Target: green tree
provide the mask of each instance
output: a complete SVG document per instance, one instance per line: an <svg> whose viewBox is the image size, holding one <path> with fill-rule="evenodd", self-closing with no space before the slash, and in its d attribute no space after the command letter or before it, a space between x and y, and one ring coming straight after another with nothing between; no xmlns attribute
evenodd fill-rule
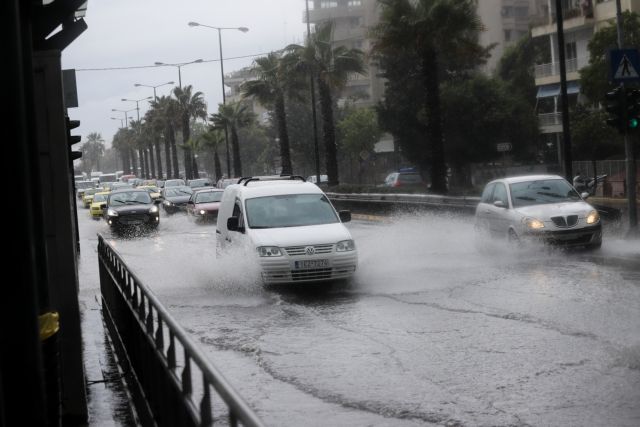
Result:
<svg viewBox="0 0 640 427"><path fill-rule="evenodd" d="M617 49L617 38L616 21L611 21L608 25L595 33L588 46L590 56L589 65L580 70L580 79L581 91L586 95L588 99L594 103L604 103L605 94L614 87L608 83L608 74L607 55L608 49ZM640 46L640 14L633 12L625 11L623 14L623 29L625 46L632 47L636 47Z"/></svg>
<svg viewBox="0 0 640 427"><path fill-rule="evenodd" d="M216 182L221 179L223 174L219 154L219 149L224 146L224 134L222 130L213 126L209 126L206 132L199 136L200 140L200 144L203 148L205 150L213 153L214 161L214 171Z"/></svg>
<svg viewBox="0 0 640 427"><path fill-rule="evenodd" d="M624 158L624 144L620 135L609 127L606 123L608 115L605 111L598 109L592 109L580 104L578 104L572 111L570 115L571 121L570 127L571 131L572 147L572 155L575 160L592 160L605 159L618 156Z"/></svg>
<svg viewBox="0 0 640 427"><path fill-rule="evenodd" d="M206 107L202 92L198 92L192 93L193 89L191 85L180 88L180 87L174 88L173 93L177 101L177 109L180 116L180 125L183 137L183 148L185 172L186 179L193 179L193 154L187 143L190 138L190 125L192 117L195 119L200 118L205 119L207 114Z"/></svg>
<svg viewBox="0 0 640 427"><path fill-rule="evenodd" d="M234 102L226 104L219 104L218 112L209 116L215 126L222 129L226 126L231 132L231 139L232 145L234 173L236 177L242 177L242 167L240 153L240 148L238 134L239 129L247 126L255 120L255 114L251 112L246 104L238 102Z"/></svg>
<svg viewBox="0 0 640 427"><path fill-rule="evenodd" d="M287 66L305 76L312 75L316 79L321 109L328 181L329 186L339 185L336 139L333 106L334 102L333 93L338 92L345 87L349 74L365 74L363 52L357 49L348 49L344 46L332 47L332 37L334 25L332 21L327 21L317 26L315 32L310 35L305 46L297 45L290 45L285 49L289 52L285 58Z"/></svg>
<svg viewBox="0 0 640 427"><path fill-rule="evenodd" d="M105 143L100 133L93 132L87 135L86 141L81 148L83 154L82 156L83 170L89 174L95 167L95 171L99 171L100 167L100 162L105 150Z"/></svg>
<svg viewBox="0 0 640 427"><path fill-rule="evenodd" d="M513 92L527 102L531 104L532 110L535 106L537 89L535 85L534 66L538 63L545 63L552 62L547 50L541 43L547 39L542 37L536 38L532 38L528 32L527 35L521 38L518 42L511 46L507 47L496 68L496 76L508 84Z"/></svg>
<svg viewBox="0 0 640 427"><path fill-rule="evenodd" d="M495 147L499 143L510 142L513 148L510 154L516 157L529 158L534 157L538 131L537 118L528 102L522 96L513 92L511 86L499 79L478 74L473 77L445 83L441 89L443 104L444 128L447 157L460 178L460 184L469 186L470 182L466 167L470 162L484 162L493 160L499 157Z"/></svg>
<svg viewBox="0 0 640 427"><path fill-rule="evenodd" d="M353 108L347 113L346 117L339 122L337 127L342 150L347 153L353 159L358 159L358 177L359 183L362 183L363 163L373 152L375 143L379 140L381 133L377 120L377 115L372 109L366 108Z"/></svg>
<svg viewBox="0 0 640 427"><path fill-rule="evenodd" d="M431 187L434 192L446 193L446 169L441 107L440 86L443 77L473 67L486 58L487 50L478 44L478 36L483 27L477 14L475 0L379 0L382 7L380 22L373 29L374 42L373 46L384 76L393 84L386 86L385 97L398 89L406 100L417 95L423 103L419 107L412 104L411 112L398 96L382 104L380 112L387 115L380 121L395 137L398 133L400 143L407 154L413 154L421 170L431 168ZM418 147L414 138L423 133L426 137L428 146ZM411 115L408 120L412 128L409 133L400 129L406 122L402 119L407 112ZM403 120L398 124L393 124L394 120ZM392 96L399 95L396 91Z"/></svg>
<svg viewBox="0 0 640 427"><path fill-rule="evenodd" d="M291 94L297 80L289 73L281 60L281 53L271 52L267 56L256 59L252 69L258 78L245 82L241 88L245 97L254 97L263 105L273 109L279 139L282 174L293 174L292 167L285 101L287 93Z"/></svg>

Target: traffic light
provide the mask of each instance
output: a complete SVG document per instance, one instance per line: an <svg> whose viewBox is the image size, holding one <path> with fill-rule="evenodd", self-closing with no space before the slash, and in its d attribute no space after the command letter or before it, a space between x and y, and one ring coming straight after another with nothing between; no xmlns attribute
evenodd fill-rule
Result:
<svg viewBox="0 0 640 427"><path fill-rule="evenodd" d="M640 89L627 88L626 93L627 126L627 130L634 131L640 130Z"/></svg>
<svg viewBox="0 0 640 427"><path fill-rule="evenodd" d="M70 149L75 144L81 141L81 136L71 135L71 129L77 128L80 124L80 120L71 120L66 116L67 139ZM78 151L70 150L70 156L72 161L78 159L82 156L82 152Z"/></svg>
<svg viewBox="0 0 640 427"><path fill-rule="evenodd" d="M619 86L614 89L606 93L605 97L606 101L606 106L605 108L610 117L606 121L607 125L616 128L619 132L624 133L627 127L626 120L626 112L624 108L625 102L625 92L623 87Z"/></svg>

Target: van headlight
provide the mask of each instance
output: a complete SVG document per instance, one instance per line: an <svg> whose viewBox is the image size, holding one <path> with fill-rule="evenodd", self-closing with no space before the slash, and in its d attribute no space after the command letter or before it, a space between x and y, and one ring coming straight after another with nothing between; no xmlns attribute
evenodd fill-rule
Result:
<svg viewBox="0 0 640 427"><path fill-rule="evenodd" d="M118 212L113 209L108 209L107 211L107 215L110 216L118 216Z"/></svg>
<svg viewBox="0 0 640 427"><path fill-rule="evenodd" d="M600 218L599 214L597 211L593 210L588 215L586 220L587 224L594 224L598 222L599 222Z"/></svg>
<svg viewBox="0 0 640 427"><path fill-rule="evenodd" d="M336 252L342 252L351 251L355 250L355 244L353 240L345 240L337 243L336 248Z"/></svg>
<svg viewBox="0 0 640 427"><path fill-rule="evenodd" d="M206 211L204 210L200 210L199 213L201 215L205 215L206 213Z"/></svg>
<svg viewBox="0 0 640 427"><path fill-rule="evenodd" d="M523 219L523 222L528 228L533 229L541 229L545 227L543 222L537 219L528 217Z"/></svg>
<svg viewBox="0 0 640 427"><path fill-rule="evenodd" d="M158 207L154 205L150 208L149 213L154 213L158 212Z"/></svg>
<svg viewBox="0 0 640 427"><path fill-rule="evenodd" d="M268 246L264 246L262 247L258 247L257 250L260 257L277 257L282 256L282 252L279 247Z"/></svg>
<svg viewBox="0 0 640 427"><path fill-rule="evenodd" d="M173 203L167 200L166 200L163 202L165 206L172 206L173 204Z"/></svg>

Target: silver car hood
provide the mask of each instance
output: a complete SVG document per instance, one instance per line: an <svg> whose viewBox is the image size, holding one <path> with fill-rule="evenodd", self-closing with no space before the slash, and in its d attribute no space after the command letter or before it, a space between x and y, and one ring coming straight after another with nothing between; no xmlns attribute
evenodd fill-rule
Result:
<svg viewBox="0 0 640 427"><path fill-rule="evenodd" d="M578 201L574 202L568 202L547 204L533 205L524 207L516 208L515 211L523 216L536 218L543 221L548 220L552 217L557 216L577 215L581 217L587 216L589 212L596 209L592 206L584 201Z"/></svg>

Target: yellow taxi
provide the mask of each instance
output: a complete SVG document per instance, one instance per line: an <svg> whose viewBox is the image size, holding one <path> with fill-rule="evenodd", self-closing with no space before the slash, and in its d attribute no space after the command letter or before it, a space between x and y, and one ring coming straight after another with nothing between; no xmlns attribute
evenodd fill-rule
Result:
<svg viewBox="0 0 640 427"><path fill-rule="evenodd" d="M91 189L86 189L83 196L82 197L83 207L85 208L89 208L92 202L95 193L101 192L104 190L101 188L93 188Z"/></svg>
<svg viewBox="0 0 640 427"><path fill-rule="evenodd" d="M137 189L143 189L147 191L154 202L155 201L161 196L161 191L157 186L153 185L142 185L137 187Z"/></svg>
<svg viewBox="0 0 640 427"><path fill-rule="evenodd" d="M95 219L99 219L103 217L103 209L106 205L108 196L109 196L110 192L106 192L98 192L93 195L92 203L90 205L90 211L89 211L91 218Z"/></svg>

